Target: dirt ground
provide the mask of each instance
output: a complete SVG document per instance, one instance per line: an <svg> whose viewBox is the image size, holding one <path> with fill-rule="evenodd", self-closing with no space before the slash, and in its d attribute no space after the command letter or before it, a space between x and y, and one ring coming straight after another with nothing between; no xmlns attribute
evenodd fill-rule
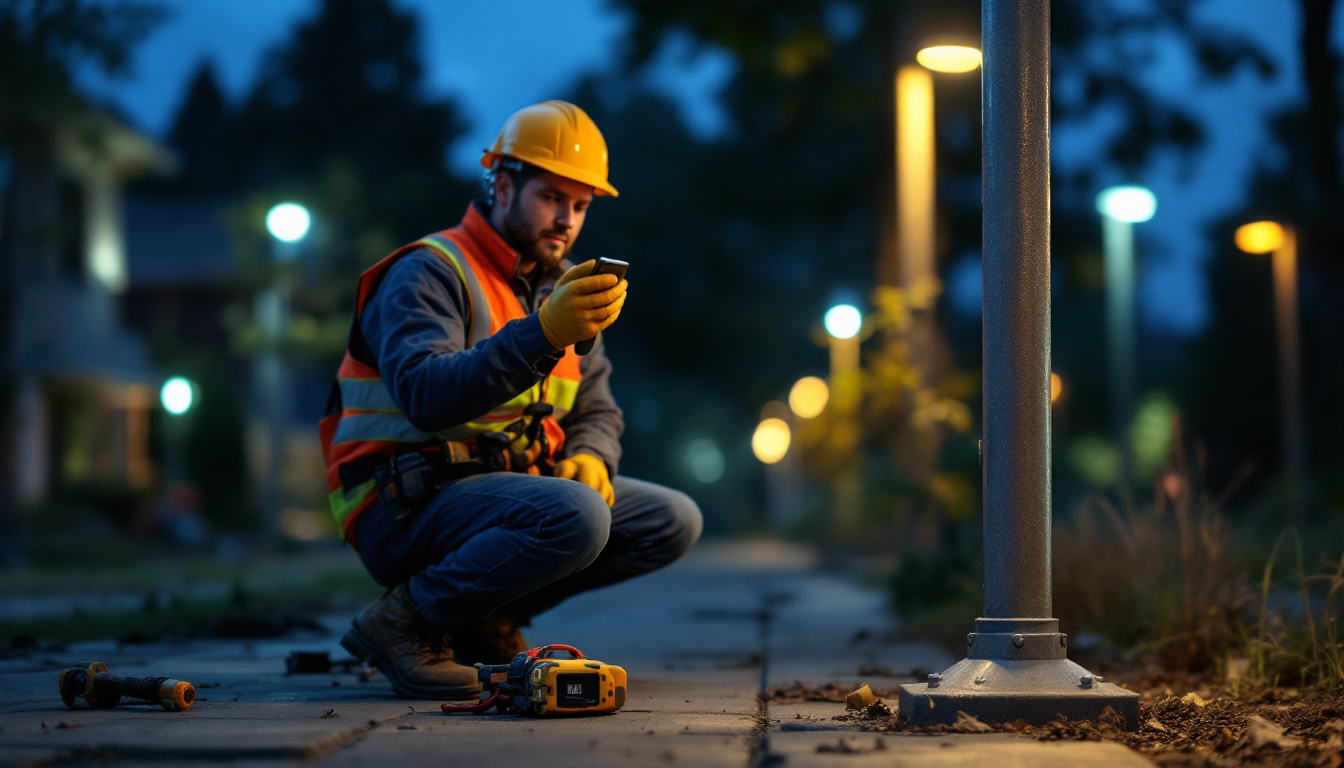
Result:
<svg viewBox="0 0 1344 768"><path fill-rule="evenodd" d="M1344 691L1303 691L1287 688L1270 688L1251 693L1235 693L1231 688L1201 686L1193 677L1187 686L1173 687L1171 680L1125 681L1128 688L1141 692L1141 725L1138 731L1125 731L1118 716L1094 721L1059 720L1037 728L1023 722L989 725L963 714L954 725L912 726L901 723L887 702L879 701L865 709L835 716L871 732L965 733L996 732L1022 733L1043 740L1110 740L1120 742L1146 755L1160 766L1203 767L1246 766L1333 768L1344 766ZM849 691L834 685L811 687L798 684L768 689L765 695L773 701L830 701L842 704ZM873 694L894 704L896 689L872 688Z"/></svg>

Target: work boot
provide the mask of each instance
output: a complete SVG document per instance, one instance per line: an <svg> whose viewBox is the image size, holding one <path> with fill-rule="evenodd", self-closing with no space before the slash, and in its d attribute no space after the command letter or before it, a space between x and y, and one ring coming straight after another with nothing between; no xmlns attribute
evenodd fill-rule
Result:
<svg viewBox="0 0 1344 768"><path fill-rule="evenodd" d="M355 657L373 665L387 676L395 692L403 698L434 699L457 699L477 697L481 690L476 669L455 663L449 637L428 624L415 609L405 584L400 584L370 604L352 622L352 626L341 640L341 645Z"/></svg>
<svg viewBox="0 0 1344 768"><path fill-rule="evenodd" d="M495 614L481 621L468 625L453 633L451 644L454 651L464 663L501 664L509 663L518 653L526 651L530 648L523 636L521 627L530 626L530 621L508 614Z"/></svg>

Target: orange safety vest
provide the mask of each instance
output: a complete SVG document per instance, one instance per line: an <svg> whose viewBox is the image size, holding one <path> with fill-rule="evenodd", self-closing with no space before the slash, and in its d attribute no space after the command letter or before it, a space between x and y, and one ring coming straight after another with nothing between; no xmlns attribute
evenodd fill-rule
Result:
<svg viewBox="0 0 1344 768"><path fill-rule="evenodd" d="M426 433L413 426L399 410L377 368L353 358L348 348L338 371L333 396L320 427L330 505L343 539L352 543L357 518L376 502L372 468L399 453L442 440L473 442L484 432L497 432L524 417L524 410L535 402L551 403L554 412L543 421L547 450L544 460L555 461L564 442L564 432L557 421L572 409L582 376L579 358L570 346L549 376L535 386L468 422L437 433ZM498 260L490 258L472 236L472 229L484 236L498 237L491 229L486 235L480 227L490 227L472 207L460 226L428 236L400 248L364 272L359 280L354 322L358 324L361 312L386 271L396 259L417 248L427 247L447 262L465 285L470 305L465 322L468 348L500 330L506 323L527 316ZM526 436L518 435L516 449L525 449ZM535 463L526 472L539 473Z"/></svg>

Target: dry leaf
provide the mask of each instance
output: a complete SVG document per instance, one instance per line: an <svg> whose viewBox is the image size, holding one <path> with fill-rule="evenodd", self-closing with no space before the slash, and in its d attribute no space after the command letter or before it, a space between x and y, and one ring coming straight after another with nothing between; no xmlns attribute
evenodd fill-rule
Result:
<svg viewBox="0 0 1344 768"><path fill-rule="evenodd" d="M879 700L872 692L868 684L865 684L846 696L846 705L848 710L864 710Z"/></svg>

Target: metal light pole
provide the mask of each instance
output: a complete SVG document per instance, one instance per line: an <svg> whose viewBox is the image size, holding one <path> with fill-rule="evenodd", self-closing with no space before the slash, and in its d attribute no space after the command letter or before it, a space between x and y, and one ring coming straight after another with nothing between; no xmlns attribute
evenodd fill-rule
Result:
<svg viewBox="0 0 1344 768"><path fill-rule="evenodd" d="M836 414L836 427L857 432L859 427L854 423L861 398L861 382L859 378L862 313L853 305L841 304L828 309L823 322L829 341L830 363L830 403ZM856 452L856 458L844 468L834 482L834 493L836 526L842 540L846 540L857 530L862 506L863 484L861 455Z"/></svg>
<svg viewBox="0 0 1344 768"><path fill-rule="evenodd" d="M274 239L272 254L274 276L271 285L257 294L254 309L255 319L262 332L264 345L255 362L256 390L264 399L263 410L266 416L269 459L266 463L262 506L263 524L268 535L277 541L281 535L282 498L281 487L284 467L285 441L289 419L289 376L279 348L290 319L291 279L287 266L296 257L298 244L308 233L311 223L309 212L303 206L292 203L282 203L270 208L266 218L266 228Z"/></svg>
<svg viewBox="0 0 1344 768"><path fill-rule="evenodd" d="M1139 186L1118 186L1109 188L1100 193L1096 202L1098 212L1102 215L1106 284L1107 343L1111 397L1112 437L1120 456L1120 472L1118 483L1122 493L1128 493L1132 479L1132 455L1129 432L1134 410L1135 372L1134 308L1135 298L1133 224L1148 221L1156 212L1156 200L1151 191Z"/></svg>
<svg viewBox="0 0 1344 768"><path fill-rule="evenodd" d="M1138 726L1138 695L1103 682L1066 658L1066 639L1051 614L1050 495L1049 148L1049 0L987 0L983 3L984 259L984 613L968 638L968 658L923 683L900 686L899 716L907 722L953 722L960 710L987 722L1027 721L1041 725L1061 713L1073 719L1096 718L1109 705L1133 728Z"/></svg>
<svg viewBox="0 0 1344 768"><path fill-rule="evenodd" d="M1280 418L1285 470L1289 483L1294 511L1301 506L1305 488L1305 444L1301 402L1302 398L1300 335L1299 326L1296 231L1269 220L1245 225L1236 230L1236 243L1241 250L1254 254L1272 254L1272 264L1280 398Z"/></svg>

